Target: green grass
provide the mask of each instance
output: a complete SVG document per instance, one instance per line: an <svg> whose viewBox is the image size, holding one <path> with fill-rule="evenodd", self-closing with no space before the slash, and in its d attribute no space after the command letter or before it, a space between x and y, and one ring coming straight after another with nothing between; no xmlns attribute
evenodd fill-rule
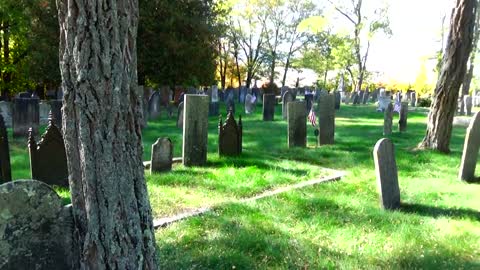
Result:
<svg viewBox="0 0 480 270"><path fill-rule="evenodd" d="M171 173L150 175L146 172L151 204L156 217L169 215L201 206L218 205L212 212L176 223L164 229L157 230L156 238L161 266L165 269L480 269L480 185L460 182L457 177L465 133L464 128L454 128L450 156L431 151L416 151L415 147L425 134L426 110L418 110L409 114L408 131L402 134L395 131L391 138L395 145L402 201L402 210L391 212L380 210L372 154L376 141L382 137L383 114L375 112L373 106L342 106L336 117L336 145L316 148L312 127L308 131L308 149L287 149L286 124L281 118L281 108L277 107L276 122L261 122L261 107L255 115L244 116L244 154L239 158L219 158L217 153L216 117L210 118L209 127L208 165L204 168L186 168L178 164ZM346 171L348 175L340 181L322 184L249 203L231 203L233 199L248 197L272 188L328 175L322 167ZM170 137L174 144L175 156L181 156L181 131L175 127L175 120L161 119L150 123L144 134L145 160L149 159L151 144L159 137ZM14 172L14 178L28 177L28 161L18 142L12 147ZM393 121L398 121L398 113Z"/></svg>

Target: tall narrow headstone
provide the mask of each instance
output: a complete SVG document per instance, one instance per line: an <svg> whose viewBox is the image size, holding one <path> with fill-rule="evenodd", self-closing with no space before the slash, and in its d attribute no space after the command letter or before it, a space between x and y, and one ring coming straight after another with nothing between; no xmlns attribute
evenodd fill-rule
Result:
<svg viewBox="0 0 480 270"><path fill-rule="evenodd" d="M224 124L222 123L222 119L220 115L218 129L219 135L219 139L218 150L219 156L237 156L242 153L243 127L242 121L240 115L238 125L236 121L235 121L232 110L228 114Z"/></svg>
<svg viewBox="0 0 480 270"><path fill-rule="evenodd" d="M373 152L378 190L379 188L381 206L385 209L390 209L392 210L400 208L400 193L397 168L393 143L388 139L385 138L378 141L376 144Z"/></svg>
<svg viewBox="0 0 480 270"><path fill-rule="evenodd" d="M201 166L206 164L207 160L208 132L208 96L204 95L185 95L185 101L183 119L183 165L188 166Z"/></svg>
<svg viewBox="0 0 480 270"><path fill-rule="evenodd" d="M184 102L181 102L178 107L177 112L177 128L183 129L184 109Z"/></svg>
<svg viewBox="0 0 480 270"><path fill-rule="evenodd" d="M34 134L35 135L39 134L39 123L40 119L39 102L39 98L15 98L13 104L13 119L12 123L13 127L13 133L14 137L24 137L28 136L28 132L31 127Z"/></svg>
<svg viewBox="0 0 480 270"><path fill-rule="evenodd" d="M61 112L62 106L62 100L51 100L49 101L50 107L50 112L52 113L54 121L55 127L56 125L59 129L60 131L62 128L62 110Z"/></svg>
<svg viewBox="0 0 480 270"><path fill-rule="evenodd" d="M468 182L472 182L476 181L475 176L475 170L477 162L479 149L480 149L480 112L477 112L472 119L466 133L459 174L460 179Z"/></svg>
<svg viewBox="0 0 480 270"><path fill-rule="evenodd" d="M275 107L276 100L275 98L275 94L264 94L263 97L263 121L274 121Z"/></svg>
<svg viewBox="0 0 480 270"><path fill-rule="evenodd" d="M314 95L312 94L306 94L304 95L305 99L305 103L307 114L311 110L313 105ZM318 95L320 94L318 91Z"/></svg>
<svg viewBox="0 0 480 270"><path fill-rule="evenodd" d="M417 105L417 96L416 92L411 92L410 95L411 105L412 107L416 107Z"/></svg>
<svg viewBox="0 0 480 270"><path fill-rule="evenodd" d="M399 131L401 132L405 132L407 131L407 127L408 109L408 104L407 102L403 102L401 103L400 114L400 118L398 123L399 125Z"/></svg>
<svg viewBox="0 0 480 270"><path fill-rule="evenodd" d="M322 95L320 99L318 104L319 110L318 120L319 124L319 128L318 145L323 145L334 144L335 124L335 96L332 94L328 94L326 95Z"/></svg>
<svg viewBox="0 0 480 270"><path fill-rule="evenodd" d="M307 137L306 113L305 108L305 101L294 101L288 103L288 107L287 111L288 115L288 148L297 147L306 147Z"/></svg>
<svg viewBox="0 0 480 270"><path fill-rule="evenodd" d="M285 91L282 97L282 115L283 119L287 119L287 111L288 103L289 103L295 100L294 99L293 95L290 91L286 90Z"/></svg>
<svg viewBox="0 0 480 270"><path fill-rule="evenodd" d="M335 96L335 109L338 110L340 109L341 103L341 93L337 91L336 90L334 94Z"/></svg>
<svg viewBox="0 0 480 270"><path fill-rule="evenodd" d="M8 182L12 180L11 174L11 170L10 155L9 148L8 135L3 118L3 117L0 113L0 184L3 183Z"/></svg>
<svg viewBox="0 0 480 270"><path fill-rule="evenodd" d="M55 125L52 118L52 115L50 115L48 126L39 143L36 143L31 130L29 133L28 145L30 157L31 175L32 179L38 180L46 183L50 185L55 185L63 187L69 187L68 178L67 160L64 142L61 132Z"/></svg>
<svg viewBox="0 0 480 270"><path fill-rule="evenodd" d="M391 134L392 133L393 119L393 105L390 103L388 103L384 113L384 118L383 135L386 136Z"/></svg>
<svg viewBox="0 0 480 270"><path fill-rule="evenodd" d="M156 119L160 117L161 109L161 99L160 92L156 91L154 92L153 92L149 99L148 104L149 119Z"/></svg>
<svg viewBox="0 0 480 270"><path fill-rule="evenodd" d="M150 172L152 173L169 171L172 169L173 153L173 144L169 138L160 138L152 145L151 156L151 161Z"/></svg>
<svg viewBox="0 0 480 270"><path fill-rule="evenodd" d="M472 113L472 97L470 95L466 95L464 98L465 110L466 115L470 116Z"/></svg>

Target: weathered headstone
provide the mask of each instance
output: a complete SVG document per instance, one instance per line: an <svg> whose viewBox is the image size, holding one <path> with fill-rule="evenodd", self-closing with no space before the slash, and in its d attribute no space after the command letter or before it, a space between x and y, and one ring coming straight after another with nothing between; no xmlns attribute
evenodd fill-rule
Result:
<svg viewBox="0 0 480 270"><path fill-rule="evenodd" d="M55 127L56 125L59 129L60 131L62 128L62 110L61 112L62 106L62 100L51 100L49 101L50 107L50 112L52 113L54 121Z"/></svg>
<svg viewBox="0 0 480 270"><path fill-rule="evenodd" d="M387 108L385 109L384 116L383 136L389 135L392 133L393 119L393 105L390 103L388 103Z"/></svg>
<svg viewBox="0 0 480 270"><path fill-rule="evenodd" d="M150 172L152 173L169 171L172 169L173 151L173 144L169 138L160 138L152 145L151 156L151 161Z"/></svg>
<svg viewBox="0 0 480 270"><path fill-rule="evenodd" d="M12 123L13 127L13 133L14 137L26 137L30 128L32 128L34 134L37 135L39 132L39 123L40 119L39 110L39 98L15 98L13 104L13 119Z"/></svg>
<svg viewBox="0 0 480 270"><path fill-rule="evenodd" d="M306 147L307 138L307 134L306 115L305 106L306 106L304 101L294 101L288 103L288 107L287 111L288 115L288 148L297 147Z"/></svg>
<svg viewBox="0 0 480 270"><path fill-rule="evenodd" d="M407 131L407 127L408 109L408 104L407 102L403 102L401 103L400 114L399 113L400 118L398 123L400 133L401 132L405 132Z"/></svg>
<svg viewBox="0 0 480 270"><path fill-rule="evenodd" d="M464 98L465 110L466 115L470 116L472 113L472 97L470 95L466 95Z"/></svg>
<svg viewBox="0 0 480 270"><path fill-rule="evenodd" d="M307 114L310 111L313 105L314 95L312 94L306 94L304 95L305 99L305 103ZM320 93L318 90L317 94L318 92L318 98L320 94ZM317 100L318 102L318 99Z"/></svg>
<svg viewBox="0 0 480 270"><path fill-rule="evenodd" d="M294 99L293 95L290 91L286 90L285 91L282 97L282 115L283 119L287 119L287 111L288 103L294 101Z"/></svg>
<svg viewBox="0 0 480 270"><path fill-rule="evenodd" d="M410 95L411 106L414 107L418 106L417 105L417 96L416 92L411 92Z"/></svg>
<svg viewBox="0 0 480 270"><path fill-rule="evenodd" d="M275 94L264 94L263 97L263 121L274 121L275 107L276 101Z"/></svg>
<svg viewBox="0 0 480 270"><path fill-rule="evenodd" d="M480 149L480 112L477 112L472 119L466 133L459 174L459 179L469 182L473 182L477 180L475 177L475 170L477 162L479 149Z"/></svg>
<svg viewBox="0 0 480 270"><path fill-rule="evenodd" d="M74 254L73 231L73 218L71 206L63 206L63 201L52 188L42 182L31 180L19 180L0 185L0 226L1 230L0 237L0 269L45 269L59 270L75 268L72 264Z"/></svg>
<svg viewBox="0 0 480 270"><path fill-rule="evenodd" d="M208 96L204 95L186 95L185 100L183 120L183 165L188 166L201 166L206 164L207 158L208 134Z"/></svg>
<svg viewBox="0 0 480 270"><path fill-rule="evenodd" d="M6 127L3 118L3 117L0 113L0 184L3 183L7 182L12 180L11 174L11 170L10 155L9 148L8 135Z"/></svg>
<svg viewBox="0 0 480 270"><path fill-rule="evenodd" d="M245 113L247 114L251 114L255 111L256 107L256 97L250 94L247 94L245 100Z"/></svg>
<svg viewBox="0 0 480 270"><path fill-rule="evenodd" d="M224 125L220 116L218 128L219 135L219 139L218 150L219 156L239 156L242 152L243 128L241 119L240 115L238 125L235 120L232 112L230 111L228 114Z"/></svg>
<svg viewBox="0 0 480 270"><path fill-rule="evenodd" d="M335 96L335 109L338 110L340 109L341 103L341 93L337 91L336 90L334 94Z"/></svg>
<svg viewBox="0 0 480 270"><path fill-rule="evenodd" d="M67 158L63 138L59 130L55 125L51 115L46 131L42 136L41 140L37 145L31 131L29 131L28 148L29 148L31 172L32 179L38 180L46 183L50 185L55 185L63 187L69 187L68 178Z"/></svg>
<svg viewBox="0 0 480 270"><path fill-rule="evenodd" d="M379 188L381 206L385 209L390 209L392 210L400 208L400 193L397 168L393 143L388 139L385 138L378 141L376 144L373 152L378 190Z"/></svg>
<svg viewBox="0 0 480 270"><path fill-rule="evenodd" d="M156 91L154 92L153 92L149 99L148 103L148 107L149 119L157 119L159 116L160 118L161 108L161 99L160 92Z"/></svg>
<svg viewBox="0 0 480 270"><path fill-rule="evenodd" d="M318 117L319 129L318 144L323 145L334 144L335 124L335 96L332 94L328 94L326 95L322 95L318 103L319 111Z"/></svg>
<svg viewBox="0 0 480 270"><path fill-rule="evenodd" d="M183 122L184 116L183 118L184 112L184 102L181 102L178 107L177 112L177 128L183 129Z"/></svg>

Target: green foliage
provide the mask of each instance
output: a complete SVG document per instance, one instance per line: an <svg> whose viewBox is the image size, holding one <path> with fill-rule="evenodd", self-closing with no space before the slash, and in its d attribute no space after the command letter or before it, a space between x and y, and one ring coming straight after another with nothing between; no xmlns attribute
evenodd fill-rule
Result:
<svg viewBox="0 0 480 270"><path fill-rule="evenodd" d="M263 90L265 94L273 94L278 95L280 94L280 90L278 86L274 83L271 83L270 82L263 84L261 87Z"/></svg>
<svg viewBox="0 0 480 270"><path fill-rule="evenodd" d="M417 106L422 107L428 108L430 107L432 102L432 98L430 97L422 97L424 98L419 98L417 104Z"/></svg>

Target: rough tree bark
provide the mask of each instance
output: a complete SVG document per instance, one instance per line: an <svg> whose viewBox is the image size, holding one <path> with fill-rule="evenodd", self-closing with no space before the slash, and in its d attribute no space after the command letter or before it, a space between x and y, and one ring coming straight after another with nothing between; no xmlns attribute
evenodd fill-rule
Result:
<svg viewBox="0 0 480 270"><path fill-rule="evenodd" d="M449 147L451 136L453 119L456 109L460 86L464 77L466 70L466 66L473 44L473 34L475 17L477 6L477 0L457 0L456 5L452 13L450 25L449 36L442 62L442 67L435 91L434 99L431 106L428 118L427 130L425 137L418 148L438 150L445 153L449 153Z"/></svg>
<svg viewBox="0 0 480 270"><path fill-rule="evenodd" d="M157 269L157 263L151 207L149 203L142 161L142 154L140 112L140 100L136 93L137 67L136 42L138 19L138 0L108 0L104 1L88 0L83 1L65 0L57 0L60 28L60 66L64 93L63 120L63 128L67 157L74 218L75 234L74 239L78 250L77 269Z"/></svg>

